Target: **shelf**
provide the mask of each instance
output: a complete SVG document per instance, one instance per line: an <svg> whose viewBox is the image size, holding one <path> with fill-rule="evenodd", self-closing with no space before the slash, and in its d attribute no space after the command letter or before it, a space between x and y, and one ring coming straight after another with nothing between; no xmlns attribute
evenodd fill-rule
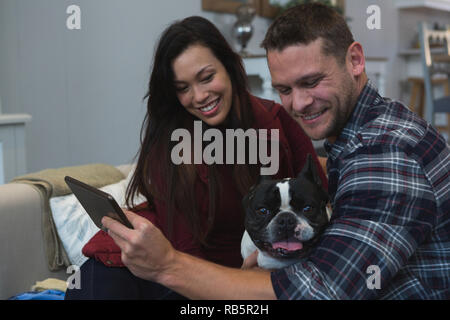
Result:
<svg viewBox="0 0 450 320"><path fill-rule="evenodd" d="M450 12L450 0L397 0L396 3L397 8L402 9L418 9L425 8L438 10Z"/></svg>
<svg viewBox="0 0 450 320"><path fill-rule="evenodd" d="M421 54L421 49L419 48L411 48L409 49L403 49L398 52L398 55L401 56L420 56ZM445 53L445 49L443 48L432 48L431 51L432 54L440 54Z"/></svg>
<svg viewBox="0 0 450 320"><path fill-rule="evenodd" d="M31 115L25 114L0 114L0 125L8 125L21 124L25 123L30 122L32 118Z"/></svg>

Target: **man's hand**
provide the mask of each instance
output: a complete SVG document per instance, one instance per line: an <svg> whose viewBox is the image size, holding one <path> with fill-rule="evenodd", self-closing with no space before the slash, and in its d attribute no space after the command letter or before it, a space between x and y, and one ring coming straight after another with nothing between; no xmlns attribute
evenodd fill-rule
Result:
<svg viewBox="0 0 450 320"><path fill-rule="evenodd" d="M191 299L272 299L276 298L271 282L269 271L256 268L257 253L252 254L242 266L252 270L244 270L226 267L209 262L175 250L159 229L149 221L129 211L123 211L135 229L129 229L119 222L107 217L102 218L102 224L108 229L108 233L120 248L122 261L135 276L159 283Z"/></svg>
<svg viewBox="0 0 450 320"><path fill-rule="evenodd" d="M150 221L130 211L123 210L125 214L135 229L129 229L119 222L108 217L102 217L102 225L108 229L108 233L120 248L122 261L134 275L141 278L158 282L158 278L170 265L176 251L158 228L153 225Z"/></svg>

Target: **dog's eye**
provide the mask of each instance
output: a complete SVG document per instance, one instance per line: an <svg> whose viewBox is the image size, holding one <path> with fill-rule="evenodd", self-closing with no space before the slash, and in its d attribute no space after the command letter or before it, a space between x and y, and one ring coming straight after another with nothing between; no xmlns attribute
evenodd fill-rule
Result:
<svg viewBox="0 0 450 320"><path fill-rule="evenodd" d="M312 211L313 209L313 207L311 206L306 206L303 208L303 212L306 213L308 213Z"/></svg>
<svg viewBox="0 0 450 320"><path fill-rule="evenodd" d="M269 210L265 208L261 208L257 210L258 213L262 215L267 215L269 212Z"/></svg>

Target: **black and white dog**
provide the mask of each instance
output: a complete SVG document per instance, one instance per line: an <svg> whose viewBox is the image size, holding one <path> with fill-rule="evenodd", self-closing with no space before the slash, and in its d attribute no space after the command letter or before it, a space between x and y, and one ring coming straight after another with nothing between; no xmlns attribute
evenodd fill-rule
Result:
<svg viewBox="0 0 450 320"><path fill-rule="evenodd" d="M245 230L241 244L241 253L244 259L256 250L259 250L257 262L259 266L266 269L278 269L294 263L308 254L316 243L319 236L324 230L330 219L330 214L327 209L328 195L322 187L322 182L317 173L312 157L308 155L306 164L297 177L280 180L273 180L263 176L259 184L252 188L242 201L246 211L245 222Z"/></svg>

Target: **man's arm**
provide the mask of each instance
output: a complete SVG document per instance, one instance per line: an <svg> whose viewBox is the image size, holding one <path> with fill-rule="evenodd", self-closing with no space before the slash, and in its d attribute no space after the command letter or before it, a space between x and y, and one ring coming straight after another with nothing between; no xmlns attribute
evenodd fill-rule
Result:
<svg viewBox="0 0 450 320"><path fill-rule="evenodd" d="M411 258L419 245L428 238L437 218L436 203L432 190L418 163L403 154L380 154L366 150L364 154L354 157L347 157L345 163L341 161L339 187L335 197L334 210L331 223L310 256L299 263L272 273L258 270L242 270L223 267L176 251L158 229L145 219L126 212L135 230L129 229L117 222L106 218L102 222L121 249L122 260L132 273L141 278L158 282L190 298L217 299L268 299L277 297L283 299L373 299L390 286L392 280ZM369 266L378 266L382 292L367 285Z"/></svg>
<svg viewBox="0 0 450 320"><path fill-rule="evenodd" d="M345 159L335 163L339 168L332 167L330 171L331 175L339 171L338 189L335 196L331 223L319 241L318 245L308 258L301 262L273 273L271 279L278 299L375 299L392 293L392 297L406 296L414 298L415 290L426 292L428 284L419 282L404 267L409 263L415 264L419 268L433 268L423 255L415 255L418 246L429 238L438 217L433 191L418 163L403 153L393 154L388 153L382 154L366 147L361 154L348 155ZM374 285L373 270L377 270L375 277L380 280Z"/></svg>
<svg viewBox="0 0 450 320"><path fill-rule="evenodd" d="M133 225L134 229L128 229L120 223L107 217L103 218L102 223L107 228L110 235L121 249L123 262L134 275L144 279L157 282L191 299L275 299L276 297L272 286L270 272L258 269L235 269L218 265L175 250L161 232L149 221L129 211L125 211L128 218Z"/></svg>
<svg viewBox="0 0 450 320"><path fill-rule="evenodd" d="M277 299L271 283L270 272L262 269L237 269L225 267L177 251L175 258L171 264L172 268L167 272L161 275L159 282L163 285L170 288L183 295L192 299L223 299L232 300L236 299L255 300Z"/></svg>

